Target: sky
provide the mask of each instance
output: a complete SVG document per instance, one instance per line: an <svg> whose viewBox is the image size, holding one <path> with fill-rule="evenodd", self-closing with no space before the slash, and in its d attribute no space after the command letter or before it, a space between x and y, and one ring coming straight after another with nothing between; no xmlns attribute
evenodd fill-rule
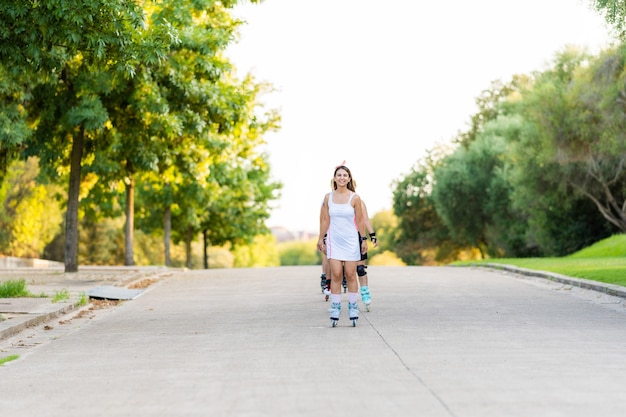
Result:
<svg viewBox="0 0 626 417"><path fill-rule="evenodd" d="M413 166L437 145L451 143L457 133L468 129L470 116L478 111L474 100L496 80L509 81L514 74L525 74L546 69L556 53L568 45L580 46L596 52L608 46L612 38L601 16L589 8L589 0L460 0L436 1L402 0L266 0L260 4L244 3L233 10L233 15L245 21L240 29L238 40L226 50L239 78L251 73L257 82L270 83L274 91L259 98L266 108L278 110L282 118L280 131L266 134L267 145L262 149L268 153L273 179L282 183L281 198L272 203L272 214L266 226L316 233L319 229L319 210L336 166L345 161L357 183L357 192L367 204L370 217L380 211L392 209L393 183L409 174Z"/></svg>

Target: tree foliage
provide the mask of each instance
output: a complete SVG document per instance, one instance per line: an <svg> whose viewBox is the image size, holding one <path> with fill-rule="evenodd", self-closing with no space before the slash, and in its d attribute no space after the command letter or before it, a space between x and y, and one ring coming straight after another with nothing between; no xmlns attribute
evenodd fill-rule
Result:
<svg viewBox="0 0 626 417"><path fill-rule="evenodd" d="M427 253L426 247L437 253L450 244L478 249L485 256L524 256L565 255L619 230L624 233L626 180L624 166L626 158L624 70L626 62L623 48L612 48L594 57L583 51L568 47L557 53L551 66L544 71L517 77L504 88L502 83L493 83L494 92L481 94L478 113L473 117L469 131L458 136L456 149L424 164L397 184L394 194L394 211L400 217L402 233L398 247L413 245L414 253ZM434 218L438 221L440 234L428 234ZM412 262L423 263L423 257L413 257Z"/></svg>
<svg viewBox="0 0 626 417"><path fill-rule="evenodd" d="M0 63L12 74L25 74L15 78L19 81L28 80L28 84L21 86L23 90L32 90L32 102L26 103L28 115L35 132L33 139L23 144L26 156L39 155L47 174L58 175L60 169L68 169L69 179L65 231L66 244L65 259L65 272L76 272L78 268L78 215L83 158L89 156L90 145L97 142L97 132L105 128L108 117L101 98L110 88L111 72L119 72L132 77L138 64L159 62L163 59L170 44L177 40L169 24L146 26L141 3L124 0L57 0L43 3L33 0L8 0L0 4ZM13 147L5 143L3 149L10 153Z"/></svg>
<svg viewBox="0 0 626 417"><path fill-rule="evenodd" d="M375 213L373 217L372 215L371 222L378 237L378 246L376 249L370 248L370 252L373 256L377 253L381 253L387 250L393 251L399 240L399 235L400 231L399 227L399 220L392 210L386 210Z"/></svg>
<svg viewBox="0 0 626 417"><path fill-rule="evenodd" d="M292 241L280 243L277 246L281 266L308 265L317 265L321 264L321 258L316 248L317 239L313 240L307 241Z"/></svg>
<svg viewBox="0 0 626 417"><path fill-rule="evenodd" d="M483 133L467 148L461 147L444 159L443 163L434 172L435 185L432 195L435 209L455 240L464 245L476 247L483 253L492 252L487 235L489 228L497 227L493 220L503 215L498 212L507 208L508 193L506 180L501 177L506 169L504 158L507 152L505 139L496 134Z"/></svg>
<svg viewBox="0 0 626 417"><path fill-rule="evenodd" d="M584 196L594 203L602 216L620 230L626 233L626 172L624 166L626 159L626 119L624 109L625 54L622 48L608 50L594 59L575 50L567 50L557 56L554 69L541 74L530 90L525 92L521 105L523 114L537 126L545 150L542 154L544 162L556 162L559 168L557 172L561 181L567 184L578 194Z"/></svg>
<svg viewBox="0 0 626 417"><path fill-rule="evenodd" d="M0 199L3 203L0 207L0 252L8 256L36 258L41 257L47 243L51 241L58 232L62 224L62 207L56 196L60 190L52 184L46 185L38 184L36 180L39 170L36 158L30 158L25 161L13 161L0 189Z"/></svg>
<svg viewBox="0 0 626 417"><path fill-rule="evenodd" d="M625 24L626 14L626 0L592 0L591 3L595 10L600 13L608 24L612 26L618 36L622 41L626 39L626 28Z"/></svg>
<svg viewBox="0 0 626 417"><path fill-rule="evenodd" d="M79 218L84 212L83 227L93 231L102 219L118 217L123 209L126 216L125 263L133 264L134 194L137 188L140 204L140 225L147 233L160 233L165 227L165 243L172 236L190 248L197 233L202 232L215 244L252 241L253 236L266 231L264 220L269 217L269 201L277 197L280 184L271 181L267 156L258 151L266 131L277 128L278 118L274 112L260 113L257 98L264 88L250 77L238 81L231 76L231 65L223 56L223 51L235 38L235 31L240 22L231 17L229 11L237 1L190 0L173 2L109 0L35 2L37 1L4 1L0 8L0 76L0 106L4 111L0 121L5 136L0 136L0 161L5 168L12 157L38 155L41 159L42 172L48 181L69 183L67 203L65 263L67 272L78 269Z"/></svg>
<svg viewBox="0 0 626 417"><path fill-rule="evenodd" d="M234 267L246 268L280 266L280 259L275 238L270 234L255 236L249 244L241 245L234 245L232 252L235 256L234 263Z"/></svg>
<svg viewBox="0 0 626 417"><path fill-rule="evenodd" d="M450 254L457 253L463 245L453 242L449 230L436 210L432 194L434 183L434 172L447 150L440 149L430 152L428 156L414 166L409 174L403 178L394 182L393 190L393 211L398 220L399 234L394 250L406 264L427 264L448 258ZM436 252L433 254L432 248L436 248Z"/></svg>

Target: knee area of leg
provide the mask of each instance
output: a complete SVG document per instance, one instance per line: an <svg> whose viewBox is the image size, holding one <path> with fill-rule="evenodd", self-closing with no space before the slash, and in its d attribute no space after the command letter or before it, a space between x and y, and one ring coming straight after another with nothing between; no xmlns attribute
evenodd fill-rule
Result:
<svg viewBox="0 0 626 417"><path fill-rule="evenodd" d="M357 275L360 277L364 276L367 274L366 270L366 266L364 265L358 265L357 268Z"/></svg>

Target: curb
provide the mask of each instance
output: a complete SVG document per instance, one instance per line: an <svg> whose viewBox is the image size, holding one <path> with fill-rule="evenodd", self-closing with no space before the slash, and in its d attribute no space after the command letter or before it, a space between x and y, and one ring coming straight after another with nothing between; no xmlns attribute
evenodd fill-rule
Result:
<svg viewBox="0 0 626 417"><path fill-rule="evenodd" d="M527 276L537 277L560 283L566 284L607 294L610 295L620 297L626 299L626 287L589 280L571 277L555 273L527 269L505 264L486 263L486 264L467 265L474 267L486 267L491 269L502 270Z"/></svg>
<svg viewBox="0 0 626 417"><path fill-rule="evenodd" d="M13 325L0 331L0 340L2 340L13 336L27 329L47 322L53 320L78 308L78 302L67 305L55 311L44 314L38 314L19 323Z"/></svg>

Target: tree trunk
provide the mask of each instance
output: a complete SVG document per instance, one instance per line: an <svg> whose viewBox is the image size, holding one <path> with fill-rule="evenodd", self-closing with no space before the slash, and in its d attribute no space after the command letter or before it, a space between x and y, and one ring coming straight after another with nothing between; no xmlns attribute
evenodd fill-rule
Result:
<svg viewBox="0 0 626 417"><path fill-rule="evenodd" d="M84 126L80 125L76 133L73 137L70 166L70 173L65 230L65 273L72 273L78 272L78 210L82 163L82 157L84 146L84 137L85 131Z"/></svg>
<svg viewBox="0 0 626 417"><path fill-rule="evenodd" d="M169 268L171 265L171 255L170 251L171 231L171 205L167 204L164 211L164 247L165 265Z"/></svg>
<svg viewBox="0 0 626 417"><path fill-rule="evenodd" d="M128 179L125 183L126 197L126 213L125 236L125 265L130 266L134 265L134 255L133 251L134 231L134 178L131 170L129 169L128 172ZM130 163L127 163L127 168L130 168Z"/></svg>
<svg viewBox="0 0 626 417"><path fill-rule="evenodd" d="M603 217L609 222L615 226L619 229L621 233L626 233L626 214L622 209L617 208L609 202L605 202L610 198L606 197L604 203L590 192L581 187L578 189L595 204L598 210Z"/></svg>
<svg viewBox="0 0 626 417"><path fill-rule="evenodd" d="M193 235L192 227L188 227L185 240L186 263L186 265L187 269L192 269L192 254L191 247Z"/></svg>
<svg viewBox="0 0 626 417"><path fill-rule="evenodd" d="M208 251L209 245L208 232L207 230L203 230L203 257L204 269L209 269L209 264Z"/></svg>

